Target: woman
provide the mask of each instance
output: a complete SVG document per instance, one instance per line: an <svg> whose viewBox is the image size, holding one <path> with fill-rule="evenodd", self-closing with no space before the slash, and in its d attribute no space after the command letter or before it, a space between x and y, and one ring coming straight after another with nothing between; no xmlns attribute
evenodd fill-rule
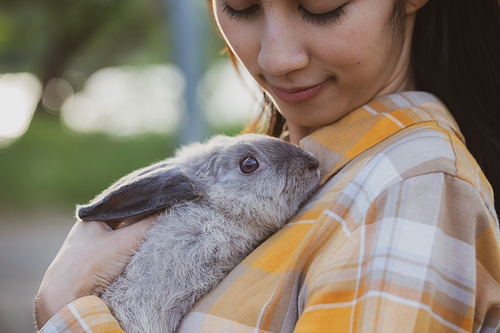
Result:
<svg viewBox="0 0 500 333"><path fill-rule="evenodd" d="M194 307L184 319L179 332L207 331L338 332L463 331L495 332L500 328L500 243L491 187L466 148L457 124L437 96L449 107L464 133L471 151L483 164L494 187L498 187L496 154L500 151L498 138L500 75L500 7L497 0L477 2L465 0L212 0L215 18L233 56L237 57L266 92L271 115L264 127L268 134L282 137L314 153L320 161L322 188L289 224L259 247ZM90 327L95 333L120 329L106 308L96 296L119 274L151 221L142 222L113 232L104 223L77 223L44 278L36 302L37 321L43 332L77 331Z"/></svg>

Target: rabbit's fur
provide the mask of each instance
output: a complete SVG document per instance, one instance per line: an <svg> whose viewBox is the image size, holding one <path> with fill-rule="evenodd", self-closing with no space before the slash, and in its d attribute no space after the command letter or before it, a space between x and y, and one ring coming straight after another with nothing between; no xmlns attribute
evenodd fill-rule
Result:
<svg viewBox="0 0 500 333"><path fill-rule="evenodd" d="M120 277L105 290L101 297L110 308L126 332L175 332L183 316L199 298L215 286L243 259L258 245L281 227L291 218L317 185L319 179L318 162L314 156L293 145L265 135L247 134L236 137L217 136L204 144L195 144L181 149L176 156L125 176L87 205L78 207L78 216L84 220L103 220L111 223L132 217L140 218L158 211L156 222ZM254 157L260 165L254 172L246 174L241 171L240 162L248 157Z"/></svg>

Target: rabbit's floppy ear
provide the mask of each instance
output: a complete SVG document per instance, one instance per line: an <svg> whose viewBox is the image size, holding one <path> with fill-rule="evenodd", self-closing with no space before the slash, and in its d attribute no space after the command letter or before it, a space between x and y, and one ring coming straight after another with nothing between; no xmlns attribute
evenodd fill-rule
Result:
<svg viewBox="0 0 500 333"><path fill-rule="evenodd" d="M168 207L179 201L192 200L197 197L192 180L180 167L165 164L160 167L157 165L142 169L129 175L124 177L101 194L88 204L77 207L77 214L79 218L85 221L93 220L102 221L110 221L128 218L135 216L144 216L154 212Z"/></svg>

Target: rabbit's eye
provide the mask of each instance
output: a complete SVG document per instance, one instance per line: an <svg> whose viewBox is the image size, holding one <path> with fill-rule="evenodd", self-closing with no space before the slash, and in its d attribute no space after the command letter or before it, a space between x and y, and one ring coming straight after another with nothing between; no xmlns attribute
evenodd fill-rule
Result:
<svg viewBox="0 0 500 333"><path fill-rule="evenodd" d="M246 157L241 161L239 165L240 169L243 173L248 174L253 172L258 169L259 165L259 164L256 158L254 157Z"/></svg>

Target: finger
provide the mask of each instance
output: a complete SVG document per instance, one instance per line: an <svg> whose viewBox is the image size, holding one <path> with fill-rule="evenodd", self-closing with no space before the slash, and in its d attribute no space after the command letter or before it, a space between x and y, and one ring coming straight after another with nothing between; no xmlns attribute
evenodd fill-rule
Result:
<svg viewBox="0 0 500 333"><path fill-rule="evenodd" d="M102 234L108 231L112 231L113 230L110 226L103 222L97 221L82 221L81 219L77 219L70 233L75 233L75 232L79 233L100 234Z"/></svg>
<svg viewBox="0 0 500 333"><path fill-rule="evenodd" d="M137 246L145 237L148 231L149 231L156 221L156 217L147 217L138 222L113 231L116 237L121 239L121 241L126 242L133 247Z"/></svg>

